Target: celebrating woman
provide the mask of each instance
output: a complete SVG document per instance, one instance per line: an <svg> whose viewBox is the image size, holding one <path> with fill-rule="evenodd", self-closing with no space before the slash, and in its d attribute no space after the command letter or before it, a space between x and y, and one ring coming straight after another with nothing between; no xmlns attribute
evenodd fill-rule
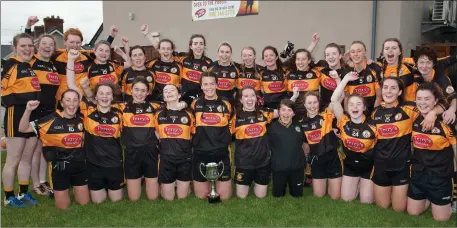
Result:
<svg viewBox="0 0 457 228"><path fill-rule="evenodd" d="M24 202L31 204L39 204L28 191L29 182L32 159L37 142L37 137L32 133L22 133L18 131L19 122L26 109L26 105L29 100L40 100L41 90L38 78L28 63L32 60L34 53L34 47L32 37L24 33L16 35L13 39L14 56L2 63L2 68L1 79L2 85L1 89L2 95L2 106L6 107L7 111L4 121L6 132L6 139L7 155L2 174L3 188L5 192L5 205L13 207L24 207L28 206ZM20 190L18 197L14 196L14 190L15 172L21 159L24 163L18 171L19 188ZM31 119L35 119L34 114Z"/></svg>
<svg viewBox="0 0 457 228"><path fill-rule="evenodd" d="M351 94L347 99L347 114L344 114L344 110L341 102L344 96L343 93L344 89L348 83L359 79L359 75L355 72L351 72L344 77L335 90L331 98L330 107L338 121L338 127L340 131L340 137L343 143L343 150L346 156L343 162L344 170L341 187L341 198L346 201L351 201L357 198L357 195L360 194L360 202L365 203L373 203L373 183L370 179L370 175L373 168L373 159L372 155L376 140L376 129L369 121L369 117L365 116L367 109L364 98L358 94Z"/></svg>
<svg viewBox="0 0 457 228"><path fill-rule="evenodd" d="M83 116L85 130L84 149L85 147L88 175L88 185L92 202L96 203L100 203L104 201L108 195L111 201L117 201L121 200L123 196L123 192L122 188L124 183L123 156L120 141L120 136L122 128L122 116L121 111L117 105L113 105L114 97L121 95L117 85L109 81L97 84L94 90L95 95L94 102L88 101L81 102L80 109ZM74 73L74 69L67 66L67 73L66 75L69 89L78 90ZM71 50L68 54L68 65L71 65L80 54L78 50ZM82 79L81 85L86 91L89 83L87 79Z"/></svg>
<svg viewBox="0 0 457 228"><path fill-rule="evenodd" d="M53 189L56 209L67 209L70 205L69 187L72 186L76 203L83 205L89 203L89 192L87 184L87 178L84 148L83 149L84 128L83 119L77 113L80 101L79 92L70 89L64 92L60 100L62 104L63 111L58 110L46 116L32 122L30 122L30 116L33 110L39 107L40 102L32 100L27 103L27 108L22 117L19 126L19 131L25 133L35 132L38 136L43 146L43 152L49 164L49 175L52 189Z"/></svg>
<svg viewBox="0 0 457 228"><path fill-rule="evenodd" d="M260 73L261 87L263 90L264 106L270 108L278 108L279 102L287 97L286 77L286 73L284 69L281 61L279 57L277 49L271 46L268 46L263 49L262 54L262 58L265 63L265 68Z"/></svg>
<svg viewBox="0 0 457 228"><path fill-rule="evenodd" d="M199 198L206 198L209 193L209 185L206 178L202 175L199 169L201 163L206 164L212 162L218 163L221 162L224 164L224 170L220 177L216 183L216 191L219 195L221 200L226 200L230 198L232 194L230 152L229 147L231 143L231 138L229 124L232 113L232 105L225 99L220 97L216 94L218 79L216 75L210 72L204 72L201 76L201 87L205 96L195 99L191 106L194 113L195 119L195 134L192 139L193 150L192 167L192 172L195 195ZM203 168L202 172L205 173L207 169Z"/></svg>
<svg viewBox="0 0 457 228"><path fill-rule="evenodd" d="M167 105L157 112L154 117L155 125L157 134L160 139L160 158L159 181L161 184L161 197L167 200L173 200L176 194L178 199L185 198L189 195L190 182L192 178L191 168L192 162L192 156L191 137L194 132L194 118L190 110L183 110L179 101L180 96L179 89L173 85L166 85L163 91L163 97Z"/></svg>
<svg viewBox="0 0 457 228"><path fill-rule="evenodd" d="M412 131L413 151L411 162L411 178L408 189L407 212L412 215L419 215L424 212L427 206L427 199L432 205L432 212L434 220L443 221L450 220L451 214L452 177L457 168L457 163L456 140L453 133L453 130L440 119L435 120L434 126L431 131L423 131L420 124L428 113L433 109L442 95L439 88L433 83L424 83L419 86L416 97L416 102L420 115L414 122Z"/></svg>

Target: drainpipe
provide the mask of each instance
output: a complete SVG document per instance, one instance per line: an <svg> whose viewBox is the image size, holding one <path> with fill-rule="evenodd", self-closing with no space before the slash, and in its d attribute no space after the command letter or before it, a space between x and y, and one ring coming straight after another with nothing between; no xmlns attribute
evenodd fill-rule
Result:
<svg viewBox="0 0 457 228"><path fill-rule="evenodd" d="M376 32L377 12L378 0L373 0L372 15L372 31L371 48L371 58L374 62L376 59L375 47L376 43Z"/></svg>

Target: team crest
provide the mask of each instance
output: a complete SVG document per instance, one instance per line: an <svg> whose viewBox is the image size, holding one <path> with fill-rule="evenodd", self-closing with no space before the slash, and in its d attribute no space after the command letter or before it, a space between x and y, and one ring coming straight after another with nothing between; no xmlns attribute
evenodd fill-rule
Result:
<svg viewBox="0 0 457 228"><path fill-rule="evenodd" d="M217 106L217 111L219 112L223 112L224 109L223 109L222 105L218 105L220 106Z"/></svg>
<svg viewBox="0 0 457 228"><path fill-rule="evenodd" d="M402 114L401 113L397 113L399 114L396 114L394 118L395 118L396 121L398 121L402 118Z"/></svg>
<svg viewBox="0 0 457 228"><path fill-rule="evenodd" d="M170 71L172 72L170 73L176 73L177 72L177 68L173 67L173 69L172 67Z"/></svg>
<svg viewBox="0 0 457 228"><path fill-rule="evenodd" d="M231 78L235 78L236 77L236 73L235 72L231 72L230 75Z"/></svg>
<svg viewBox="0 0 457 228"><path fill-rule="evenodd" d="M366 82L370 82L369 83L373 81L372 75L368 75L366 79L368 81Z"/></svg>
<svg viewBox="0 0 457 228"><path fill-rule="evenodd" d="M114 69L110 64L109 69L111 72L115 70Z"/></svg>
<svg viewBox="0 0 457 228"><path fill-rule="evenodd" d="M367 130L366 130L362 132L363 137L365 138L369 138L371 135L371 133Z"/></svg>
<svg viewBox="0 0 457 228"><path fill-rule="evenodd" d="M111 118L111 122L115 124L118 123L119 119L115 116Z"/></svg>
<svg viewBox="0 0 457 228"><path fill-rule="evenodd" d="M320 119L320 126L324 125L323 124L323 119Z"/></svg>
<svg viewBox="0 0 457 228"><path fill-rule="evenodd" d="M181 117L180 121L181 119L181 123L186 124L188 123L188 118L184 116L182 117Z"/></svg>
<svg viewBox="0 0 457 228"><path fill-rule="evenodd" d="M207 71L207 67L206 66L202 66L202 68L201 68L203 72L206 72Z"/></svg>
<svg viewBox="0 0 457 228"><path fill-rule="evenodd" d="M83 131L83 124L81 123L80 122L77 126L79 131Z"/></svg>
<svg viewBox="0 0 457 228"><path fill-rule="evenodd" d="M236 177L237 181L242 181L243 179L243 175L245 174L241 173L238 172Z"/></svg>
<svg viewBox="0 0 457 228"><path fill-rule="evenodd" d="M450 85L446 88L446 93L450 94L454 92L454 88Z"/></svg>
<svg viewBox="0 0 457 228"><path fill-rule="evenodd" d="M307 77L308 79L313 77L313 74L311 73L307 73L306 75L306 79Z"/></svg>
<svg viewBox="0 0 457 228"><path fill-rule="evenodd" d="M300 132L300 127L298 126L296 126L295 129L297 132Z"/></svg>
<svg viewBox="0 0 457 228"><path fill-rule="evenodd" d="M431 132L434 134L439 134L440 132L440 130L436 127L434 127Z"/></svg>
<svg viewBox="0 0 457 228"><path fill-rule="evenodd" d="M147 76L146 80L149 82L152 82L153 80L152 76Z"/></svg>

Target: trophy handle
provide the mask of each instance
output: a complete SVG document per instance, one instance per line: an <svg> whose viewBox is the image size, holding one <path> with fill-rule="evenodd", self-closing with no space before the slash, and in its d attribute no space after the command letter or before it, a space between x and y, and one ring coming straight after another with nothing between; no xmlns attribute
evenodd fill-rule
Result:
<svg viewBox="0 0 457 228"><path fill-rule="evenodd" d="M202 169L201 170L202 166L206 166L205 165L204 163L200 163L199 170L202 176L206 178L207 178L207 176L203 174Z"/></svg>
<svg viewBox="0 0 457 228"><path fill-rule="evenodd" d="M217 164L219 165L217 166L222 165L222 171L218 176L218 178L222 176L224 172L225 167L223 162L221 161Z"/></svg>

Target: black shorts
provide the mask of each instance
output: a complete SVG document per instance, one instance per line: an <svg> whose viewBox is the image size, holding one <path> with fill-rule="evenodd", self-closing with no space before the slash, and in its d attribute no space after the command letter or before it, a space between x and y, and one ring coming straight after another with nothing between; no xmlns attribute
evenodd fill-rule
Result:
<svg viewBox="0 0 457 228"><path fill-rule="evenodd" d="M127 146L124 151L124 159L125 175L126 179L137 179L142 177L149 178L154 178L158 177L158 150L157 145L151 144L152 145L147 145L140 147L131 147Z"/></svg>
<svg viewBox="0 0 457 228"><path fill-rule="evenodd" d="M235 171L235 180L236 184L243 185L247 185L249 186L253 182L260 185L266 185L270 182L271 172L270 166L269 164L265 166L255 169L245 169L239 168L237 167Z"/></svg>
<svg viewBox="0 0 457 228"><path fill-rule="evenodd" d="M383 169L383 165L375 164L373 168L373 172L371 178L374 184L378 185L379 186L396 186L407 185L409 181L410 175L410 168L409 163L406 163L402 169L394 171L389 171L384 168Z"/></svg>
<svg viewBox="0 0 457 228"><path fill-rule="evenodd" d="M304 171L304 167L299 169L283 171L272 171L273 182L272 193L274 197L278 197L285 196L287 184L289 187L290 196L291 195L295 197L299 197L303 195L303 189Z"/></svg>
<svg viewBox="0 0 457 228"><path fill-rule="evenodd" d="M25 138L34 137L37 135L34 133L22 133L18 131L20 121L26 109L26 105L14 105L6 108L6 112L4 118L4 122L5 136L8 137L16 137ZM32 111L30 118L30 122L36 120L35 113L36 115L36 111Z"/></svg>
<svg viewBox="0 0 457 228"><path fill-rule="evenodd" d="M321 156L311 156L311 162L310 160L311 167L311 171L313 179L329 179L338 178L342 176L342 162L338 153L338 152L334 151L336 152L328 152L328 153Z"/></svg>
<svg viewBox="0 0 457 228"><path fill-rule="evenodd" d="M360 177L364 179L370 179L371 174L373 170L373 163L361 164L352 164L344 163L343 175L345 176L354 177Z"/></svg>
<svg viewBox="0 0 457 228"><path fill-rule="evenodd" d="M118 167L103 167L87 162L88 177L88 184L89 190L95 191L105 189L113 190L117 190L121 189L124 185L124 174L122 166Z"/></svg>
<svg viewBox="0 0 457 228"><path fill-rule="evenodd" d="M56 162L48 162L48 173L50 181L50 187L54 190L59 191L63 191L68 189L72 186L83 186L88 184L88 177L87 173L86 164L84 161L70 161L67 163L65 163L65 170L58 170L57 165L56 167Z"/></svg>
<svg viewBox="0 0 457 228"><path fill-rule="evenodd" d="M428 199L432 204L443 206L452 203L452 189L453 191L452 178L450 177L445 177L439 176L431 171L424 169L421 171L412 171L408 191L408 197L414 200L423 200Z"/></svg>
<svg viewBox="0 0 457 228"><path fill-rule="evenodd" d="M192 180L199 182L206 182L207 180L202 174L206 174L206 168L203 164L212 163L210 162L218 163L222 161L224 166L222 171L222 165L220 165L218 170L222 173L218 180L219 181L227 181L231 180L231 168L230 153L227 147L226 149L222 149L214 152L210 152L198 151L194 150L192 160ZM201 170L199 169L201 164Z"/></svg>
<svg viewBox="0 0 457 228"><path fill-rule="evenodd" d="M192 181L192 158L182 158L178 159L170 156L164 155L160 155L159 172L159 178L158 176L159 183L168 184L175 182L176 180L181 181Z"/></svg>

